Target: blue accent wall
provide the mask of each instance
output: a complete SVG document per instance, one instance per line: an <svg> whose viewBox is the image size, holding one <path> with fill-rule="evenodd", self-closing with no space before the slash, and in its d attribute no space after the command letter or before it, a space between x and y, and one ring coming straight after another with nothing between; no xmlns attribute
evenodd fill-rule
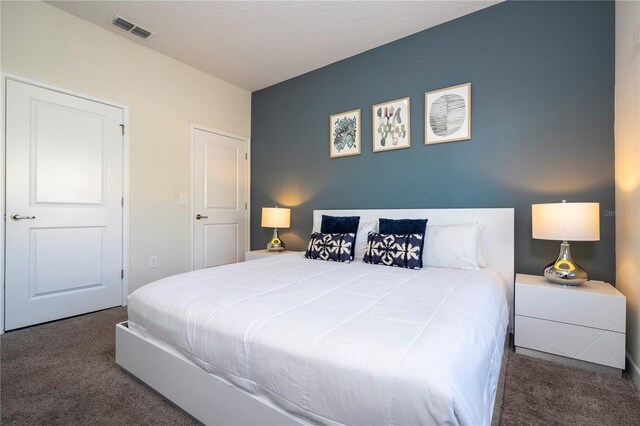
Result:
<svg viewBox="0 0 640 426"><path fill-rule="evenodd" d="M292 207L292 228L280 232L289 249L303 250L310 235L313 209L515 207L516 272L538 274L557 255L560 243L531 239L531 204L563 200L601 203L601 241L572 243L574 258L596 279L615 282L615 218L605 213L614 210L614 2L504 2L253 93L252 98L252 136L251 249L264 248L273 231L260 227L261 207L278 205ZM467 82L472 82L472 140L424 146L424 92ZM411 148L373 153L371 107L376 103L411 96ZM329 115L358 108L362 111L362 155L329 159Z"/></svg>

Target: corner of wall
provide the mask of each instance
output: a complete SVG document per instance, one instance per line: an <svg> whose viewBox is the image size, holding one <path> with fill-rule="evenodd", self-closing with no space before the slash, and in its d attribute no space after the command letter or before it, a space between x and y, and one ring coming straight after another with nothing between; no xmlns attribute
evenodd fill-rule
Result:
<svg viewBox="0 0 640 426"><path fill-rule="evenodd" d="M640 45L636 40L640 27L640 2L616 1L615 104L615 129L616 245L616 285L627 298L627 356L629 360L630 372L635 384L640 388L640 309L640 223L638 219L640 212L640 171L638 167L640 160L640 124L637 119L640 114Z"/></svg>

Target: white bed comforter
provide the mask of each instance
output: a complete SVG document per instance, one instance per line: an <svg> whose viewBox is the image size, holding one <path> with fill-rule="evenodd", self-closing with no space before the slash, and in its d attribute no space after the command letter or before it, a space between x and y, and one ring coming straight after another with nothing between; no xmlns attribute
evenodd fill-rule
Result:
<svg viewBox="0 0 640 426"><path fill-rule="evenodd" d="M361 425L393 424L404 425L431 424L456 424L477 425L490 423L508 318L505 282L496 273L489 270L473 271L427 268L418 271L353 262L349 264L309 260L297 253L176 275L141 287L129 296L129 326L176 347L208 372L227 380L244 391L263 397L304 421Z"/></svg>

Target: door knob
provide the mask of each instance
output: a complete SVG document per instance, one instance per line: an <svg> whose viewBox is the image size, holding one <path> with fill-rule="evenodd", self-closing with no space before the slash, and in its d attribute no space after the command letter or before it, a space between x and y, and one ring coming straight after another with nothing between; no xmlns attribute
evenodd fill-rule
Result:
<svg viewBox="0 0 640 426"><path fill-rule="evenodd" d="M27 219L34 219L37 217L33 216L21 216L20 214L16 213L15 213L10 216L11 220L16 221Z"/></svg>
<svg viewBox="0 0 640 426"><path fill-rule="evenodd" d="M197 214L196 217L197 220L205 219L209 217L207 216L202 216L201 214Z"/></svg>

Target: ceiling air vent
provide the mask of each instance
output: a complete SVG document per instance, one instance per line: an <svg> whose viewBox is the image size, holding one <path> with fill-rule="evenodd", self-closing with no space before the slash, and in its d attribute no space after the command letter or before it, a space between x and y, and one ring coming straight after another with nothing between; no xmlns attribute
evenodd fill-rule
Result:
<svg viewBox="0 0 640 426"><path fill-rule="evenodd" d="M129 32L144 39L148 38L151 34L152 33L140 27L136 26Z"/></svg>
<svg viewBox="0 0 640 426"><path fill-rule="evenodd" d="M119 17L115 17L112 22L112 24L118 27L127 31L129 31L135 27L135 25Z"/></svg>
<svg viewBox="0 0 640 426"><path fill-rule="evenodd" d="M115 16L112 21L112 24L132 34L144 39L150 37L153 33L119 16Z"/></svg>

